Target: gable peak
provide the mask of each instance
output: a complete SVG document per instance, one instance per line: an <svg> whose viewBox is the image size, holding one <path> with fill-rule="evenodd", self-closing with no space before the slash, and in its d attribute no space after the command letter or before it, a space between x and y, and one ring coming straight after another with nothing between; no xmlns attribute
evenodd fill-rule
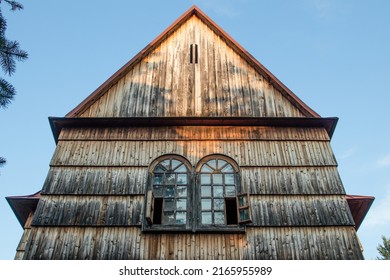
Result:
<svg viewBox="0 0 390 280"><path fill-rule="evenodd" d="M195 16L211 30L249 65L257 72L271 85L278 91L306 117L320 117L316 112L311 109L259 62L210 18L197 6L193 5L181 16L175 21L164 31L127 63L91 94L80 104L66 115L66 117L80 117L83 113L122 78L128 73L143 59L150 54L157 48L167 39L171 36L183 25L194 16Z"/></svg>

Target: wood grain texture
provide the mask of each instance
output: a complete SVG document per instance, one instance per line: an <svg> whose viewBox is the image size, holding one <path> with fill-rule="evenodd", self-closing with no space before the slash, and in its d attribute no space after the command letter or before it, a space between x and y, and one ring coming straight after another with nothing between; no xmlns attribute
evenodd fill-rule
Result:
<svg viewBox="0 0 390 280"><path fill-rule="evenodd" d="M276 260L280 259L293 260L356 260L363 259L363 257L355 230L350 227L280 227L276 228L247 228L248 255L257 260Z"/></svg>
<svg viewBox="0 0 390 280"><path fill-rule="evenodd" d="M141 217L143 210L144 200L144 196L62 196L47 195L41 197L33 221L33 226L141 226ZM252 195L250 198L253 226L260 226L264 227L275 226L353 226L354 223L344 196L288 196Z"/></svg>
<svg viewBox="0 0 390 280"><path fill-rule="evenodd" d="M77 166L62 166L57 167L51 167L42 189L42 194L86 195L144 195L147 184L148 167L111 167L107 166L103 167ZM246 193L255 194L304 195L335 194L346 194L336 167L320 167L241 167L241 183Z"/></svg>
<svg viewBox="0 0 390 280"><path fill-rule="evenodd" d="M130 127L86 128L63 128L59 137L59 141L64 141L69 140L73 141L77 140L81 141L98 140L103 140L108 141L117 140L121 141L130 140L188 140L192 141L197 140L217 140L221 141L238 140L283 140L300 141L304 140L315 141L330 141L328 134L324 128L304 127L280 127L248 126L243 127L231 126L163 126L161 127Z"/></svg>
<svg viewBox="0 0 390 280"><path fill-rule="evenodd" d="M57 225L68 226L120 226L141 225L141 216L143 209L144 196L67 196L63 195L59 196L46 196L41 197L37 207L33 222L33 226L53 226Z"/></svg>
<svg viewBox="0 0 390 280"><path fill-rule="evenodd" d="M290 226L294 227L299 226L353 226L354 222L349 210L347 202L344 196L288 196L252 195L250 198L253 226Z"/></svg>
<svg viewBox="0 0 390 280"><path fill-rule="evenodd" d="M177 154L186 157L192 164L196 163L202 158L208 155L216 153L223 154L232 158L241 166L336 166L337 164L330 146L329 142L299 141L246 141L243 140L239 141L165 141L59 141L51 162L51 166L147 166L156 158L165 154Z"/></svg>
<svg viewBox="0 0 390 280"><path fill-rule="evenodd" d="M75 167L54 167L50 168L49 173L42 189L42 194L55 194L88 195L144 195L147 182L147 177L148 171L147 167L86 167L79 166Z"/></svg>
<svg viewBox="0 0 390 280"><path fill-rule="evenodd" d="M102 259L183 260L213 260L224 259L275 260L279 259L296 260L320 260L359 259L363 258L354 229L349 227L335 227L331 228L319 227L279 227L257 228L247 227L247 235L239 234L193 234L189 233L177 234L173 233L149 234L141 234L140 228L132 227L87 227L83 228L73 227L34 227L30 236L25 235L26 251L19 251L18 259L77 259L81 260L90 259Z"/></svg>
<svg viewBox="0 0 390 280"><path fill-rule="evenodd" d="M193 16L137 64L121 79L89 107L80 117L104 117L197 116L231 116L278 117L304 117L305 115L286 98L234 50L226 44L220 36L213 31L197 17ZM199 51L199 62L195 64L190 64L189 53L191 44L197 44Z"/></svg>
<svg viewBox="0 0 390 280"><path fill-rule="evenodd" d="M270 194L289 195L332 194L345 194L345 191L336 167L318 166L320 167L241 167L241 179L245 192L252 194Z"/></svg>

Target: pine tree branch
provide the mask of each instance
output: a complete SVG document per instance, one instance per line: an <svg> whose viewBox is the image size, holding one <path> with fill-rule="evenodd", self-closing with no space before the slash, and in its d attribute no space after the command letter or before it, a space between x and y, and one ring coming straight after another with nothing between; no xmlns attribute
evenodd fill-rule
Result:
<svg viewBox="0 0 390 280"><path fill-rule="evenodd" d="M16 68L16 61L21 61L27 59L29 55L25 51L20 49L18 41L11 41L6 38L5 33L7 26L6 20L3 16L0 5L0 63L1 67L6 74L11 75L15 72ZM12 85L2 78L0 78L0 108L6 108L10 104L14 97L16 92L15 88ZM23 9L23 5L16 1L10 0L3 0L11 6L11 10L19 10ZM0 0L0 4L2 4L2 0ZM4 160L3 158L0 159Z"/></svg>
<svg viewBox="0 0 390 280"><path fill-rule="evenodd" d="M4 0L4 2L9 3L7 4L11 5L11 10L19 10L23 9L23 5L22 4L15 1L8 0ZM1 2L1 0L0 0L0 4Z"/></svg>
<svg viewBox="0 0 390 280"><path fill-rule="evenodd" d="M16 68L16 64L15 59L19 61L21 61L28 58L28 54L24 51L19 48L19 43L16 41L9 41L4 38L0 38L0 63L3 70L3 71L9 75L11 75L15 72Z"/></svg>
<svg viewBox="0 0 390 280"><path fill-rule="evenodd" d="M0 36L2 37L6 36L4 35L5 33L5 31L7 27L7 23L5 18L3 16L1 11L1 7L0 10Z"/></svg>
<svg viewBox="0 0 390 280"><path fill-rule="evenodd" d="M2 157L0 157L0 167L1 167L6 163L6 159Z"/></svg>
<svg viewBox="0 0 390 280"><path fill-rule="evenodd" d="M5 108L10 104L14 97L16 92L15 88L5 80L1 78L0 79L0 108Z"/></svg>
<svg viewBox="0 0 390 280"><path fill-rule="evenodd" d="M390 260L390 239L388 239L384 236L382 236L383 245L378 245L377 249L381 257L377 257L378 260Z"/></svg>

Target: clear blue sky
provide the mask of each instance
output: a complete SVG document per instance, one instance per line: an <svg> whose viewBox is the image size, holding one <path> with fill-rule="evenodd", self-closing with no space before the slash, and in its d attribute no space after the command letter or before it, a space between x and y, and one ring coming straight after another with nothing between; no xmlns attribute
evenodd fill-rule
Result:
<svg viewBox="0 0 390 280"><path fill-rule="evenodd" d="M43 0L27 1L19 0L26 7L22 11L8 12L4 3L0 4L8 21L7 37L20 41L21 48L29 52L29 60L17 64L17 71L12 78L5 77L18 89L16 99L7 110L0 110L0 155L7 158L8 164L0 170L0 259L12 259L23 231L6 201L5 196L33 194L41 189L49 169L49 164L55 145L47 118L51 116L62 117L149 43L183 13L195 3L200 8L306 103L323 117L340 117L339 122L331 143L339 166L339 171L347 193L352 194L376 196L376 200L358 232L368 260L377 257L376 247L381 241L381 234L390 237L390 91L388 85L390 77L390 1L384 0L272 0L201 0L127 1L123 0L99 1L59 1Z"/></svg>

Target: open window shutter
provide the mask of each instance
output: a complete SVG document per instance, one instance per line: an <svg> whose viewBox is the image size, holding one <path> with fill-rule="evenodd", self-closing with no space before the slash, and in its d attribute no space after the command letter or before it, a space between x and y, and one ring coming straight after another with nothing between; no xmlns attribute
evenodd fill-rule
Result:
<svg viewBox="0 0 390 280"><path fill-rule="evenodd" d="M153 224L154 206L154 199L153 190L152 192L151 190L147 192L146 203L146 211L145 216L146 220L149 225Z"/></svg>
<svg viewBox="0 0 390 280"><path fill-rule="evenodd" d="M250 213L249 204L249 198L247 193L241 193L243 194L238 194L236 198L237 200L237 212L238 222L239 224L250 223L252 222Z"/></svg>

